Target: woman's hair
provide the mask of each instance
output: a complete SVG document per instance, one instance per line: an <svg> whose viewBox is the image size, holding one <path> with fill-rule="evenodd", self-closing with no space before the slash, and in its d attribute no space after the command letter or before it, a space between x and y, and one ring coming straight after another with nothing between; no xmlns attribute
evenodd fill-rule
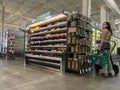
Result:
<svg viewBox="0 0 120 90"><path fill-rule="evenodd" d="M106 23L107 27L105 28L109 30L108 31L112 32L110 33L113 34L110 23L108 22L103 22Z"/></svg>
<svg viewBox="0 0 120 90"><path fill-rule="evenodd" d="M101 41L100 40L96 40L96 44L100 44Z"/></svg>

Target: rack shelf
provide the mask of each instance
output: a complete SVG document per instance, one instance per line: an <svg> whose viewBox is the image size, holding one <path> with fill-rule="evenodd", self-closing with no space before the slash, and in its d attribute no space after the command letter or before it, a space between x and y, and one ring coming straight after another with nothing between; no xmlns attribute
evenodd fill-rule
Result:
<svg viewBox="0 0 120 90"><path fill-rule="evenodd" d="M81 46L85 46L90 47L92 45L88 44L67 44L70 46L77 46L75 45Z"/></svg>
<svg viewBox="0 0 120 90"><path fill-rule="evenodd" d="M80 25L76 25L78 26L70 26L75 28L84 29L86 31L92 32L92 29L90 29Z"/></svg>
<svg viewBox="0 0 120 90"><path fill-rule="evenodd" d="M61 61L62 59L57 57L53 57L47 56L38 55L26 54L27 57L35 58L44 59L50 60Z"/></svg>
<svg viewBox="0 0 120 90"><path fill-rule="evenodd" d="M90 38L82 35L71 35L71 37L75 37L84 38L88 38L88 39Z"/></svg>
<svg viewBox="0 0 120 90"><path fill-rule="evenodd" d="M43 63L48 64L59 66L61 65L58 63L47 62L46 60L46 62L42 61L40 61L33 59L29 59L30 61L39 62Z"/></svg>
<svg viewBox="0 0 120 90"><path fill-rule="evenodd" d="M49 30L53 28L57 28L60 27L58 28L67 26L67 22L61 22L61 23L50 26L46 27L44 27L37 31L42 31ZM32 36L36 36L40 34L41 33L37 33L33 32L34 33L30 35Z"/></svg>
<svg viewBox="0 0 120 90"><path fill-rule="evenodd" d="M87 55L88 52L66 52L69 53L81 55Z"/></svg>
<svg viewBox="0 0 120 90"><path fill-rule="evenodd" d="M63 33L67 32L67 28L65 27L66 28L61 28L51 31L53 30L49 31L44 31L46 32L42 31L44 32L34 33L37 34L41 35L52 34L59 33Z"/></svg>
<svg viewBox="0 0 120 90"><path fill-rule="evenodd" d="M52 35L46 36L33 37L32 35L30 39L34 41L37 40L42 40L55 39L66 38L67 36L67 34L66 33L63 33L59 34Z"/></svg>
<svg viewBox="0 0 120 90"><path fill-rule="evenodd" d="M77 27L76 25L76 28L80 28L86 30L84 31L88 31L92 32L92 30L88 28L78 25Z"/></svg>
<svg viewBox="0 0 120 90"><path fill-rule="evenodd" d="M53 40L50 40L38 41L33 42L32 40L31 44L37 44L38 42L38 44L51 43L63 43L67 41L66 39L57 39Z"/></svg>
<svg viewBox="0 0 120 90"><path fill-rule="evenodd" d="M83 21L89 24L92 23L90 21L86 20L81 17L78 18L78 19Z"/></svg>
<svg viewBox="0 0 120 90"><path fill-rule="evenodd" d="M29 62L26 63L31 63L41 65L41 67L43 67L50 70L54 70L58 72L60 72L60 64L56 63L49 62L45 61L36 60L36 59L27 58ZM53 69L53 67L54 67L54 68Z"/></svg>
<svg viewBox="0 0 120 90"><path fill-rule="evenodd" d="M29 50L25 52L35 53L37 52L38 53L45 53L50 54L48 53L58 54L62 54L64 52L60 51L51 51L39 50Z"/></svg>
<svg viewBox="0 0 120 90"><path fill-rule="evenodd" d="M58 45L50 45L48 46L29 46L32 48L66 48L66 45L56 46Z"/></svg>

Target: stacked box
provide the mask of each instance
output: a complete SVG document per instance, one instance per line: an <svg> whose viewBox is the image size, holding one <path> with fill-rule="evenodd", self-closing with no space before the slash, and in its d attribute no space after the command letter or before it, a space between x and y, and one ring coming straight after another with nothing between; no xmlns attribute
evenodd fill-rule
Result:
<svg viewBox="0 0 120 90"><path fill-rule="evenodd" d="M75 65L73 60L72 63L72 69L74 69Z"/></svg>
<svg viewBox="0 0 120 90"><path fill-rule="evenodd" d="M76 60L77 58L77 54L75 52L74 55L73 60Z"/></svg>
<svg viewBox="0 0 120 90"><path fill-rule="evenodd" d="M79 44L79 39L76 38L76 44Z"/></svg>
<svg viewBox="0 0 120 90"><path fill-rule="evenodd" d="M77 43L74 41L76 41L76 37L72 37L72 44L73 44Z"/></svg>
<svg viewBox="0 0 120 90"><path fill-rule="evenodd" d="M76 63L75 66L76 66L75 69L77 70L79 68L78 65L79 67L78 62L74 62Z"/></svg>
<svg viewBox="0 0 120 90"><path fill-rule="evenodd" d="M71 43L71 37L68 37L68 44Z"/></svg>
<svg viewBox="0 0 120 90"><path fill-rule="evenodd" d="M71 46L71 52L74 52L74 46Z"/></svg>
<svg viewBox="0 0 120 90"><path fill-rule="evenodd" d="M72 21L71 23L71 27L73 27L77 26L77 21Z"/></svg>
<svg viewBox="0 0 120 90"><path fill-rule="evenodd" d="M78 52L79 50L79 46L77 44L75 47L75 52Z"/></svg>
<svg viewBox="0 0 120 90"><path fill-rule="evenodd" d="M68 67L66 68L71 68L71 62L69 60L67 64Z"/></svg>
<svg viewBox="0 0 120 90"><path fill-rule="evenodd" d="M68 29L68 33L71 32L76 32L77 28L76 30L76 27L72 27Z"/></svg>

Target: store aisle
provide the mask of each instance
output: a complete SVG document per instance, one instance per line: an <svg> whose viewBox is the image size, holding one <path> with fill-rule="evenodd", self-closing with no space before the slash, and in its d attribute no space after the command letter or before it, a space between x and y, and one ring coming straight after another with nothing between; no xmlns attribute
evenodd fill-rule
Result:
<svg viewBox="0 0 120 90"><path fill-rule="evenodd" d="M107 78L97 77L93 74L82 76L80 76L72 74L67 74L62 76L57 73L50 72L47 70L42 69L37 67L38 66L32 66L30 65L25 68L23 65L23 62L19 61L11 60L10 61L0 60L0 90L119 90L120 86L120 76L111 78Z"/></svg>

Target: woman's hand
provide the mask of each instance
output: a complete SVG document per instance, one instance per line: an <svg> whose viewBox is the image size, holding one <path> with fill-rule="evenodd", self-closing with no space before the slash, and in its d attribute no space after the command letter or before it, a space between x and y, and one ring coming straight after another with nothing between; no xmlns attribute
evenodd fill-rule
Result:
<svg viewBox="0 0 120 90"><path fill-rule="evenodd" d="M101 45L98 45L98 50L102 51L101 50Z"/></svg>

